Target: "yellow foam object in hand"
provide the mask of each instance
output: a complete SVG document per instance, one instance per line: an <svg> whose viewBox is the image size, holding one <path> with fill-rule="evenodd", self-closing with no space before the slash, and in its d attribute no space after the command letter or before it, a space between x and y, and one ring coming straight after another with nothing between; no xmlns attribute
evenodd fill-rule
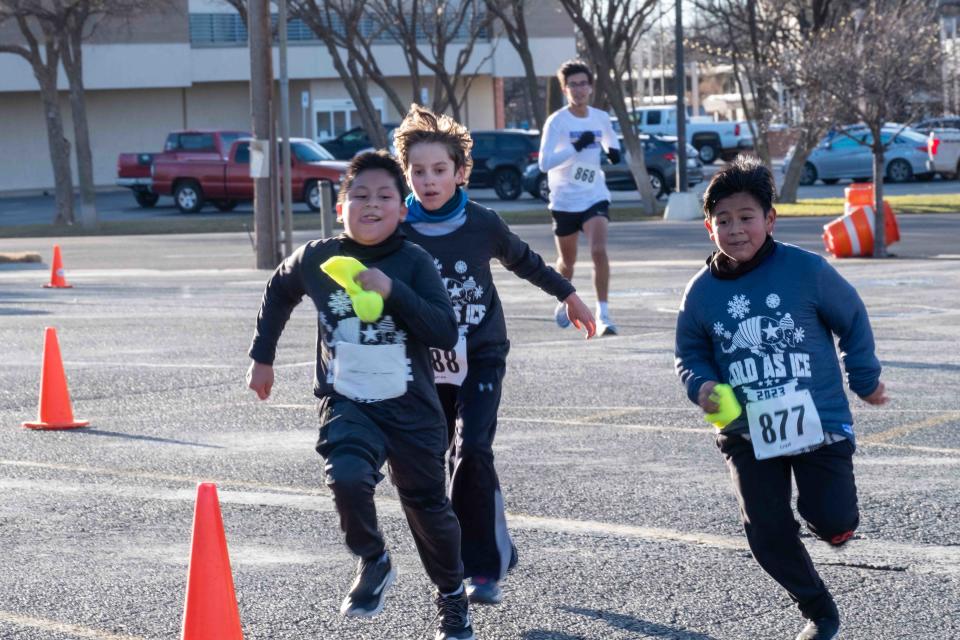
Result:
<svg viewBox="0 0 960 640"><path fill-rule="evenodd" d="M367 268L358 259L348 256L334 256L325 261L320 267L322 271L332 278L337 284L344 288L350 298L354 310L361 321L371 323L376 321L382 315L384 300L378 292L364 290L355 280L356 276Z"/></svg>
<svg viewBox="0 0 960 640"><path fill-rule="evenodd" d="M718 411L714 413L709 413L705 415L706 421L712 424L716 427L721 430L738 417L741 413L742 409L730 384L716 384L708 398L718 404Z"/></svg>

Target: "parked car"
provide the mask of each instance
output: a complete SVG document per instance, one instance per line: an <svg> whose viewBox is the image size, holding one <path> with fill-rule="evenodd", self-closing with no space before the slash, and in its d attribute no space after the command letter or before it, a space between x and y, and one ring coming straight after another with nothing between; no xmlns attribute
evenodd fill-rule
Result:
<svg viewBox="0 0 960 640"><path fill-rule="evenodd" d="M671 192L676 181L677 153L677 137L651 136L641 134L640 139L644 149L644 158L654 193L658 198ZM624 149L622 138L620 142L622 152L620 162L612 164L603 156L602 168L604 172L606 185L611 190L636 190L636 184L629 166L629 153ZM528 166L524 174L524 188L532 195L545 201L549 201L549 188L547 175L539 170L539 166L535 163ZM688 144L686 148L687 154L687 185L691 187L703 181L703 166L699 159L695 148Z"/></svg>
<svg viewBox="0 0 960 640"><path fill-rule="evenodd" d="M473 139L472 157L473 166L469 179L469 188L493 188L500 199L507 200L516 200L523 191L522 175L527 165L538 160L539 152L540 136L538 132L518 129L506 129L470 132Z"/></svg>
<svg viewBox="0 0 960 640"><path fill-rule="evenodd" d="M160 158L153 165L153 191L160 195L173 195L176 206L184 213L199 212L207 202L212 203L221 211L231 211L238 203L253 200L253 180L250 176L250 138L244 138L234 142L225 158L204 160ZM292 191L295 200L305 202L313 211L319 211L321 206L320 181L329 181L336 187L340 182L348 166L348 162L335 160L325 149L313 141L305 138L290 138Z"/></svg>
<svg viewBox="0 0 960 640"><path fill-rule="evenodd" d="M686 142L696 149L703 164L711 164L719 158L727 160L735 157L741 152L753 149L753 139L747 122L717 121L705 116L695 116L686 118L685 127ZM635 107L631 115L639 132L652 135L677 136L677 123L676 108L672 106Z"/></svg>
<svg viewBox="0 0 960 640"><path fill-rule="evenodd" d="M931 129L927 137L928 153L927 168L930 172L940 174L945 180L960 177L960 129L948 128Z"/></svg>
<svg viewBox="0 0 960 640"><path fill-rule="evenodd" d="M943 129L955 129L960 130L960 117L954 116L942 116L942 117L926 119L917 123L911 127L918 132L925 135L929 134L932 130Z"/></svg>
<svg viewBox="0 0 960 640"><path fill-rule="evenodd" d="M806 186L820 180L829 185L846 178L856 181L869 181L873 173L873 156L870 147L873 135L861 124L827 134L810 154L800 175L800 184ZM926 137L912 130L896 126L886 126L882 131L882 141L890 143L885 152L885 179L891 182L904 182L912 179L929 180L934 174L927 168L928 152L928 142ZM794 151L791 147L784 160L784 172L789 164Z"/></svg>
<svg viewBox="0 0 960 640"><path fill-rule="evenodd" d="M373 143L363 127L355 127L332 139L323 141L322 145L335 159L350 160L360 152L374 148ZM399 125L395 123L383 124L388 143L392 143L393 130Z"/></svg>
<svg viewBox="0 0 960 640"><path fill-rule="evenodd" d="M152 166L158 160L224 160L232 144L238 139L251 136L248 132L227 130L185 130L169 132L162 153L121 153L117 161L117 184L131 189L137 202L141 207L150 208L157 203L159 196L152 188Z"/></svg>

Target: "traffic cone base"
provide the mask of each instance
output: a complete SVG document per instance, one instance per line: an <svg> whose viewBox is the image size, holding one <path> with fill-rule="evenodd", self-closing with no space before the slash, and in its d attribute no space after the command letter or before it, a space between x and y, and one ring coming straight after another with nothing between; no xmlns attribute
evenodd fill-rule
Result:
<svg viewBox="0 0 960 640"><path fill-rule="evenodd" d="M55 328L47 327L45 331L38 414L37 421L22 422L22 427L37 430L63 430L88 426L90 421L74 419L69 393Z"/></svg>
<svg viewBox="0 0 960 640"><path fill-rule="evenodd" d="M51 270L51 277L50 282L44 285L44 288L72 288L72 286L66 282L61 253L59 245L54 245L53 250L53 256Z"/></svg>

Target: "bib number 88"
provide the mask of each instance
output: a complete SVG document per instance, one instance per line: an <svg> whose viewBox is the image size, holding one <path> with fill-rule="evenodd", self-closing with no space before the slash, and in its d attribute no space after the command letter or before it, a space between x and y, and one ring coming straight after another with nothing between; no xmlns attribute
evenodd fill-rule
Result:
<svg viewBox="0 0 960 640"><path fill-rule="evenodd" d="M796 431L798 436L803 436L803 430L804 404L789 408L776 411L771 415L770 413L763 413L759 415L758 419L762 432L762 438L766 443L771 444L777 441L777 426L779 429L779 440L786 440L788 436L787 431L788 419L791 414L795 414Z"/></svg>
<svg viewBox="0 0 960 640"><path fill-rule="evenodd" d="M431 349L431 363L433 368L436 373L442 373L447 372L455 374L460 372L460 366L457 360L457 355L456 351L448 350Z"/></svg>

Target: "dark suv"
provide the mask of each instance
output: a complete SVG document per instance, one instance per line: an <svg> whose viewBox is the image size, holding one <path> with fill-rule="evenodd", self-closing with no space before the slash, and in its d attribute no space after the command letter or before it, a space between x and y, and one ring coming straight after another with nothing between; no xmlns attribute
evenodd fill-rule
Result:
<svg viewBox="0 0 960 640"><path fill-rule="evenodd" d="M540 137L538 132L516 129L472 131L473 145L472 153L473 165L468 186L472 188L493 188L500 199L507 200L515 200L520 196L523 190L522 176L525 169L531 162L536 162L539 154Z"/></svg>
<svg viewBox="0 0 960 640"><path fill-rule="evenodd" d="M673 190L676 180L677 150L676 137L640 134L639 138L643 146L645 163L655 197L660 198ZM605 182L609 190L618 191L636 189L636 184L628 163L628 156L620 137L620 147L623 152L618 164L610 164L605 154L602 158L602 168L605 174ZM533 196L549 201L549 194L547 175L539 170L537 164L531 164L524 173L524 188ZM704 180L702 165L695 148L688 144L686 148L687 154L687 180L689 188Z"/></svg>
<svg viewBox="0 0 960 640"><path fill-rule="evenodd" d="M363 127L355 127L332 139L320 143L334 158L342 160L351 160L358 152L373 149L373 144ZM392 137L393 131L399 124L393 123L383 125L386 134L388 145L392 145Z"/></svg>

